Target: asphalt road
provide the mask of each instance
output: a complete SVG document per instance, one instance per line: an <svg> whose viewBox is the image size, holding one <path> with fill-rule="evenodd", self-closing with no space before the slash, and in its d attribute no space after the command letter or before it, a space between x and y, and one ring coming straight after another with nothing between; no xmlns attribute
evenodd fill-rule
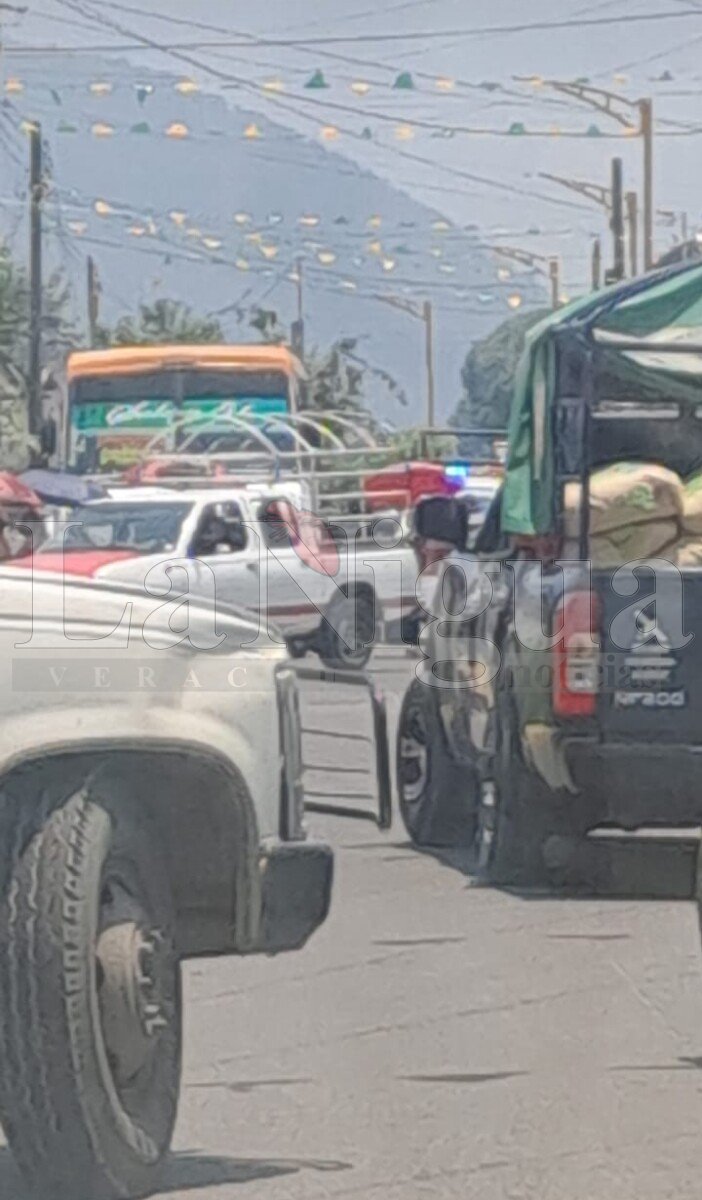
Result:
<svg viewBox="0 0 702 1200"><path fill-rule="evenodd" d="M186 967L186 1050L183 1094L175 1150L161 1194L173 1200L453 1200L654 1200L698 1198L702 1173L702 958L693 905L678 899L644 899L645 892L683 896L690 886L690 855L658 841L631 848L596 847L601 856L621 855L622 870L603 873L631 896L514 894L474 886L460 855L441 859L411 850L400 827L381 835L369 824L315 816L313 830L330 838L338 849L335 895L330 920L302 952L272 960L198 962ZM311 720L360 729L361 713L329 697L307 710ZM22 1190L6 1155L0 1149L0 1198L23 1200ZM388 675L391 693L400 694L405 676Z"/></svg>

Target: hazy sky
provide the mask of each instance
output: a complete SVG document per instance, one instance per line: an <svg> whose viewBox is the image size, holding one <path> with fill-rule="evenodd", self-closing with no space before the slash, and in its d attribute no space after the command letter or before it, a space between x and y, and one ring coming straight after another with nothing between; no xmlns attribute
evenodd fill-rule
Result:
<svg viewBox="0 0 702 1200"><path fill-rule="evenodd" d="M658 128L655 196L660 207L689 213L692 228L700 218L702 132L688 135L687 126L702 125L699 48L702 43L702 6L698 0L605 0L598 3L509 0L375 0L268 0L259 6L232 0L125 0L124 4L99 4L92 0L36 0L25 17L6 20L6 44L119 45L139 41L135 34L169 43L211 42L209 46L169 53L132 49L125 53L146 68L182 68L204 87L229 92L232 99L316 139L322 126L334 122L341 134L332 148L391 180L460 224L477 223L488 240L507 237L536 252L562 254L566 286L571 292L585 283L592 234L607 231L600 212L537 176L542 171L607 182L612 154L624 157L627 187L639 185L641 152L638 139L568 138L595 122L603 134L619 132L616 123L539 88L515 82L515 75L589 79L596 86L611 88L632 98L654 94ZM562 136L520 138L497 136L516 123ZM316 68L322 69L329 89L311 93L302 86ZM231 30L231 40L251 43L224 48L225 34L192 27L191 21ZM414 74L415 91L393 90L394 79L401 70ZM671 230L661 223L656 234L662 247L671 244ZM533 30L500 32L494 27L538 23ZM253 39L297 41L296 45L262 45ZM579 21L604 23L547 28L551 23ZM402 134L397 127L412 121L427 123ZM350 90L357 83L372 84L365 96ZM366 125L374 129L372 142L359 137ZM286 90L276 93L263 90L272 81ZM20 60L8 49L6 70ZM477 134L459 132L467 127L495 131ZM124 33L100 23L113 21ZM627 23L611 23L624 13ZM177 56L190 56L199 66Z"/></svg>
<svg viewBox="0 0 702 1200"><path fill-rule="evenodd" d="M323 345L343 330L359 336L372 361L393 374L410 396L407 420L423 405L422 329L375 299L379 287L418 301L430 295L437 310L437 371L442 415L450 412L460 393L460 367L470 342L509 315L511 291L525 304L546 300L547 280L506 267L491 249L498 243L561 259L564 297L589 289L592 240L601 235L608 261L610 236L604 211L539 175L545 172L607 185L614 154L623 157L626 189L640 189L642 145L611 118L550 90L548 79L581 79L630 99L654 98L656 205L673 215L656 219L657 248L668 249L686 212L691 232L702 227L702 64L702 0L446 0L199 0L12 0L25 14L0 10L4 45L0 78L28 81L0 110L0 138L7 154L2 229L20 245L25 239L26 173L20 120L40 115L63 203L62 240L50 239L49 251L70 255L81 297L84 256L95 233L107 316L163 291L230 315L237 298L269 296L287 322L294 316L295 293L286 275L300 210L326 214L317 235L337 255L330 269L316 261L318 248L307 251L309 335ZM202 128L187 147L165 143L154 178L152 142L130 136L133 121L145 120L161 137L168 121L202 124L204 108L173 88L180 76L227 103L232 113L216 114L217 142ZM233 213L252 179L259 189L252 210L265 231L266 213L278 208L279 264L263 263L243 240L251 274L236 278ZM164 262L166 248L182 231L169 227L170 206L187 207L213 247L222 247L218 272L208 259ZM83 245L70 226L83 220L97 195L128 203L144 240L135 239L127 216L84 227ZM280 126L257 143L243 142L242 133L254 114ZM372 174L424 205L423 215L408 214L395 193L379 191ZM92 78L112 79L116 93L102 102L87 85ZM95 122L111 113L116 135L104 141L90 135ZM368 256L375 237L389 256L404 253L386 277L383 258ZM139 109L134 92L139 78L155 90ZM369 214L382 211L382 232L370 233ZM357 294L344 293L345 271L359 280ZM276 157L279 168L268 181L263 163ZM334 156L335 170L319 172L325 153ZM152 243L143 216L157 216ZM59 136L68 119L81 136ZM361 169L351 190L348 159ZM352 223L335 221L347 201ZM452 231L434 237L438 217ZM388 413L402 417L390 395ZM310 139L307 148L285 130ZM395 87L399 75L413 87ZM582 136L594 125L601 136Z"/></svg>

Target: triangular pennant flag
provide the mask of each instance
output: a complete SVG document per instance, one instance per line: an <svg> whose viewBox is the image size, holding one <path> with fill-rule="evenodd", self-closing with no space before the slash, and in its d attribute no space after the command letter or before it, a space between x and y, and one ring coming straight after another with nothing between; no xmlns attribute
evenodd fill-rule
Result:
<svg viewBox="0 0 702 1200"><path fill-rule="evenodd" d="M134 124L131 128L131 132L135 134L148 134L151 132L151 128L148 122L141 122Z"/></svg>
<svg viewBox="0 0 702 1200"><path fill-rule="evenodd" d="M415 86L412 74L407 71L399 73L393 85L394 89L399 90L414 90Z"/></svg>
<svg viewBox="0 0 702 1200"><path fill-rule="evenodd" d="M317 69L304 85L306 89L325 89L329 86L321 69Z"/></svg>

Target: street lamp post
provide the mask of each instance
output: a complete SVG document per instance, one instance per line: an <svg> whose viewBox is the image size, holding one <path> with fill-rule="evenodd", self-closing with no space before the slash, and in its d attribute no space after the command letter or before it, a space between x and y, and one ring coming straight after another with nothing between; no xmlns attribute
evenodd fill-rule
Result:
<svg viewBox="0 0 702 1200"><path fill-rule="evenodd" d="M625 196L627 225L629 232L629 244L630 274L633 279L638 273L638 197L636 191L627 191Z"/></svg>
<svg viewBox="0 0 702 1200"><path fill-rule="evenodd" d="M517 248L502 246L490 246L492 251L502 257L528 267L534 268L549 278L551 287L551 306L555 310L561 306L561 265L558 256L547 256Z"/></svg>
<svg viewBox="0 0 702 1200"><path fill-rule="evenodd" d="M635 101L606 90L575 82L568 82L549 79L539 81L540 85L549 87L585 104L616 121L631 134L642 138L643 148L643 230L644 270L650 270L654 262L653 227L654 221L654 140L653 103L650 98L640 99ZM631 112L637 113L638 121L632 119ZM527 78L521 77L522 82L535 82Z"/></svg>
<svg viewBox="0 0 702 1200"><path fill-rule="evenodd" d="M593 243L592 250L591 266L592 278L592 290L596 291L600 290L602 278L602 251L600 238L596 238Z"/></svg>
<svg viewBox="0 0 702 1200"><path fill-rule="evenodd" d="M621 202L621 159L612 159L612 186L608 187L598 184L569 178L546 172L539 172L539 177L557 183L570 190L591 200L606 212L613 235L614 249L614 264L611 277L620 280L624 275L623 236ZM636 275L638 204L636 192L628 192L626 196L626 218L629 239L631 270L632 277Z"/></svg>
<svg viewBox="0 0 702 1200"><path fill-rule="evenodd" d="M426 422L428 428L435 428L435 378L434 355L434 321L433 306L431 300L425 300L420 308L412 302L393 295L385 294L378 294L373 298L388 305L423 323L425 331L426 398Z"/></svg>

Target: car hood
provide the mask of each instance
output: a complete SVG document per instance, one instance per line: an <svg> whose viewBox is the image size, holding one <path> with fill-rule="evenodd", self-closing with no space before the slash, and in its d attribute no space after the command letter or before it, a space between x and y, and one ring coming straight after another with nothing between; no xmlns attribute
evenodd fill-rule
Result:
<svg viewBox="0 0 702 1200"><path fill-rule="evenodd" d="M41 572L63 573L67 575L91 578L97 576L101 569L117 563L140 557L130 550L86 550L70 552L52 551L40 552L2 564L6 566L34 569Z"/></svg>

